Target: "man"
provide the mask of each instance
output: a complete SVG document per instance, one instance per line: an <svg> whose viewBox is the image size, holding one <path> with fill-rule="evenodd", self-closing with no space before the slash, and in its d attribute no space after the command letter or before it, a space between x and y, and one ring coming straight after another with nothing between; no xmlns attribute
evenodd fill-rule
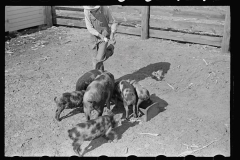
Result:
<svg viewBox="0 0 240 160"><path fill-rule="evenodd" d="M114 50L114 46L113 46L116 42L114 36L114 35L116 31L117 24L110 11L109 7L105 6L83 6L84 9L85 21L88 32L89 30L91 41L91 48L93 51L93 68L96 69L104 71L104 67L103 62L111 56L112 56ZM111 39L113 43L108 46L107 47L109 39ZM112 24L111 28L109 27L109 23L113 23Z"/></svg>

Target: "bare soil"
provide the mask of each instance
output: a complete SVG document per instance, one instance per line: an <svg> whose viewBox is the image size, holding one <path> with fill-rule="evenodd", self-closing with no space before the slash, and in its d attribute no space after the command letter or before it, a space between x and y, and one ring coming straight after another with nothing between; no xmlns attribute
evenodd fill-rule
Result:
<svg viewBox="0 0 240 160"><path fill-rule="evenodd" d="M201 149L191 153L196 156L214 156L219 154L230 157L230 55L220 53L220 48L211 47L203 45L176 42L158 39L141 40L141 37L120 34L116 34L116 40L115 53L104 63L105 69L111 72L116 78L134 79L149 90L153 101L157 101L161 107L166 108L147 122L122 122L122 125L114 129L119 137L118 143L109 143L103 138L96 139L91 142L84 142L82 147L87 149L84 156L98 156L102 155L113 156L127 156L131 155L142 156L155 156L160 155L177 156L186 151ZM32 33L24 37L20 35L5 42L5 156L71 156L75 155L71 145L72 141L68 138L67 131L76 124L85 121L84 114L77 110L66 110L61 114L64 118L61 122L57 122L54 117L56 108L53 98L65 92L74 90L78 78L84 73L92 69L91 58L91 52L88 47L89 41L89 34L86 29L59 27L54 27ZM114 113L123 113L123 119L126 113L121 105L118 109L113 108ZM156 72L161 73L161 80L152 75ZM160 136L147 135L138 133L156 133ZM204 145L209 145L202 149Z"/></svg>

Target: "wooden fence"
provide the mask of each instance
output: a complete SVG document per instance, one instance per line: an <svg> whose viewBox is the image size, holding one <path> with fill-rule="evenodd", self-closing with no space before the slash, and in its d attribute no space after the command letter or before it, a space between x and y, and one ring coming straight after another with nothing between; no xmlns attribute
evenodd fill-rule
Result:
<svg viewBox="0 0 240 160"><path fill-rule="evenodd" d="M185 42L209 45L213 46L222 47L222 52L229 52L230 36L230 8L228 8L224 16L211 14L212 15L201 15L199 16L215 19L225 19L225 24L197 24L200 25L205 25L205 27L210 27L215 29L219 28L220 32L216 35L204 33L196 33L190 31L178 30L178 29L185 25L191 26L196 26L196 22L192 22L180 20L175 23L175 29L162 28L157 24L161 24L163 25L167 23L171 24L172 20L164 19L166 20L160 19L154 19L152 13L160 11L156 10L149 6L145 6L140 8L140 17L135 17L126 19L125 17L121 16L116 19L120 24L117 31L119 33L129 34L134 35L141 36L142 39L146 39L150 37L155 38L159 38ZM59 25L74 26L83 28L87 28L84 21L83 8L81 7L57 6L53 6L49 7L47 13L49 18L47 24L52 25ZM57 11L64 11L69 13L64 15L57 14ZM190 14L194 17L193 13ZM114 10L112 10L112 11L114 15ZM74 16L75 13L78 16ZM222 29L222 33L220 33Z"/></svg>
<svg viewBox="0 0 240 160"><path fill-rule="evenodd" d="M50 17L48 16L44 16L47 15L43 12L45 12L45 7L43 6L5 6L5 32L9 32L18 30L35 26L43 25L44 23L45 17Z"/></svg>

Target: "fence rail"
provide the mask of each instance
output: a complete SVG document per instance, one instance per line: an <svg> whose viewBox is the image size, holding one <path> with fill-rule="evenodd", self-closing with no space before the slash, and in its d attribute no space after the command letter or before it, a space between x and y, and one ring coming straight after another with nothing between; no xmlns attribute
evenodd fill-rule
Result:
<svg viewBox="0 0 240 160"><path fill-rule="evenodd" d="M220 24L215 23L209 24L202 23L198 26L208 26L213 28L214 27L219 29L220 28L224 29L223 35L214 35L199 33L192 33L189 31L179 31L171 29L158 27L158 23L162 22L171 22L171 20L164 20L154 19L157 15L150 14L152 10L154 14L160 11L158 10L153 10L148 6L143 6L141 12L141 17L133 18L135 17L126 19L122 17L118 17L117 19L120 25L117 31L119 33L129 34L134 35L141 36L142 39L153 38L159 38L179 41L184 42L196 43L201 44L214 46L218 47L222 47L222 52L229 52L230 34L230 14L226 14L225 19L225 23L224 26ZM61 25L74 26L83 28L87 28L84 21L83 8L71 7L55 6L51 7L52 12L46 12L51 13L52 21L51 19L53 25ZM204 16L210 22L209 17L212 17L214 19L220 20L224 19L224 15L215 15L217 14L210 15L200 14L201 18L204 19ZM186 25L191 25L190 27L195 26L193 25L197 23L186 21L180 21L182 20L176 22L176 27ZM59 11L71 11L78 15L71 16L75 14L60 15L56 14L56 10ZM193 13L189 15L191 16L197 15ZM190 12L185 11L182 14Z"/></svg>

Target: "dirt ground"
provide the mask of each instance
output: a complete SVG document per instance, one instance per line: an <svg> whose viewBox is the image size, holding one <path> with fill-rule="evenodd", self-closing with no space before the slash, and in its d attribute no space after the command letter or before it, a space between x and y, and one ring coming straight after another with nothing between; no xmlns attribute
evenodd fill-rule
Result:
<svg viewBox="0 0 240 160"><path fill-rule="evenodd" d="M134 79L149 90L153 101L159 102L159 106L163 108L159 114L147 122L131 122L123 121L122 125L114 129L118 135L119 139L117 143L109 143L101 137L90 142L84 142L83 148L87 147L84 156L127 156L131 155L142 156L155 156L160 155L177 156L186 151L193 151L191 155L200 156L212 156L219 155L230 156L230 55L220 53L220 48L195 44L181 43L166 40L156 39L141 40L141 37L121 34L116 34L117 41L114 55L104 63L105 69L109 71L117 78ZM77 79L84 73L92 69L91 58L91 53L88 47L89 41L89 35L86 29L59 27L54 27L35 32L24 37L20 35L5 42L5 156L71 156L75 155L71 145L72 141L68 138L67 131L76 124L85 121L84 114L76 110L66 110L61 114L64 118L61 122L57 122L54 117L56 108L53 98L65 92L74 90ZM114 113L123 113L123 119L125 115L123 107L117 110L113 108ZM154 72L161 73L163 78L159 79L153 76ZM156 133L160 136L145 135L141 133Z"/></svg>

